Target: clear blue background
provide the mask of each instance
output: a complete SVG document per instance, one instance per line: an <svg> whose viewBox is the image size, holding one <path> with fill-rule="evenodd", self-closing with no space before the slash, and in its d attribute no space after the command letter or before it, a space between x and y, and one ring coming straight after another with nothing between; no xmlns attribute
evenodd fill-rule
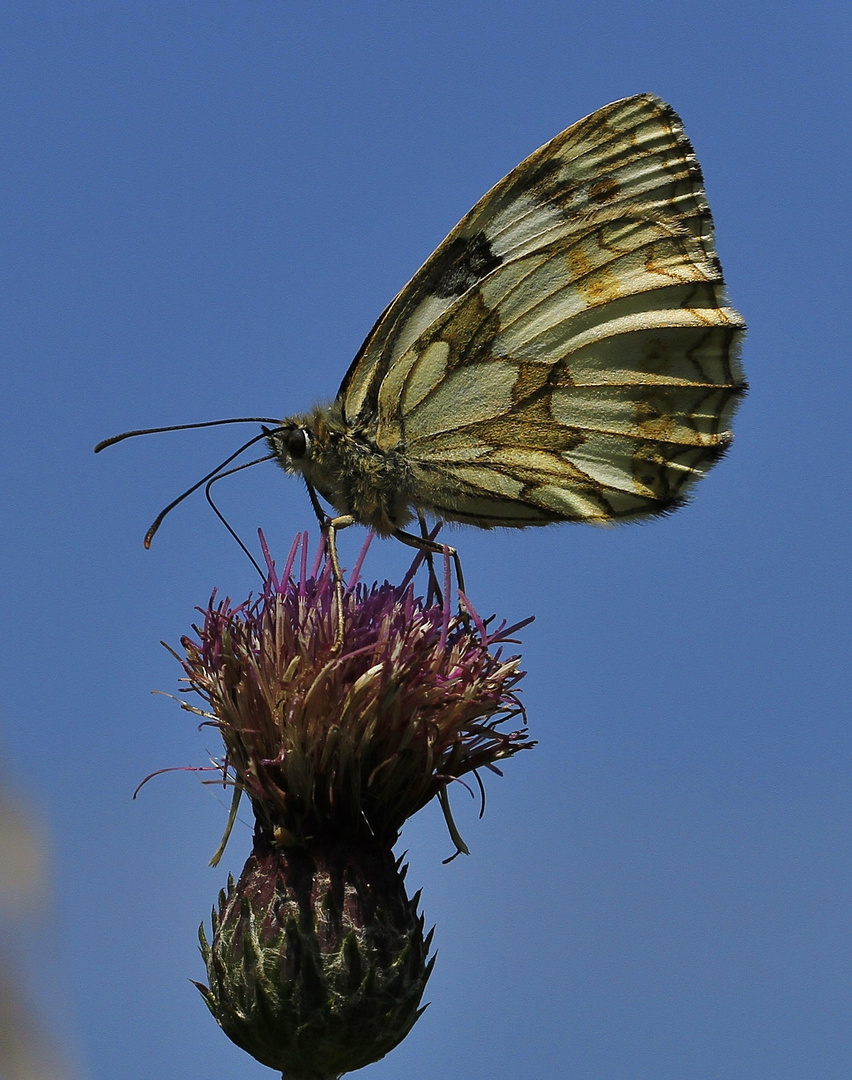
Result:
<svg viewBox="0 0 852 1080"><path fill-rule="evenodd" d="M683 512L643 527L456 534L477 608L537 620L524 634L525 700L537 748L489 779L485 820L460 788L454 806L473 855L442 866L452 847L434 807L408 824L402 840L440 949L427 1012L405 1044L364 1076L565 1080L846 1080L852 1055L850 638L849 11L842 3L550 2L90 2L7 4L1 25L2 425L3 635L0 710L5 782L22 796L52 840L53 898L32 928L31 989L89 1080L271 1076L219 1033L189 979L204 977L194 938L229 870L238 872L251 842L245 816L219 869L206 868L226 820L225 800L188 773L167 774L130 801L138 780L160 766L203 764L217 744L172 702L148 691L176 689L179 670L158 641L178 642L214 586L240 599L257 584L252 569L199 497L174 513L147 554L140 541L155 512L239 444L235 428L135 440L94 458L93 443L123 429L239 415L285 415L330 396L378 312L474 201L527 153L599 105L651 89L680 111L703 166L731 297L750 323L744 357L752 388L736 419L736 445ZM220 485L221 505L245 537L262 525L279 557L312 517L304 491L269 464ZM373 546L368 577L400 576L409 554L391 542ZM353 529L341 546L350 566L364 533Z"/></svg>

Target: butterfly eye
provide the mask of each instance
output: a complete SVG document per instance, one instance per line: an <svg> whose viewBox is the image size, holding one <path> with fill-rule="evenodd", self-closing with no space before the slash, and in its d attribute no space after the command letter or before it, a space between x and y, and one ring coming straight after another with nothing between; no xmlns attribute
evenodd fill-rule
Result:
<svg viewBox="0 0 852 1080"><path fill-rule="evenodd" d="M310 441L308 433L304 428L295 428L286 435L286 448L289 455L293 460L300 460L306 455Z"/></svg>

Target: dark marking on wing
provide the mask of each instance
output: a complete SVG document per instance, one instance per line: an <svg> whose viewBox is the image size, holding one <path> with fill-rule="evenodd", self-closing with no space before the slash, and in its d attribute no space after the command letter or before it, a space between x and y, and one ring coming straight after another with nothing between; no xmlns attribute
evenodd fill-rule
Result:
<svg viewBox="0 0 852 1080"><path fill-rule="evenodd" d="M478 233L471 237L456 237L436 253L437 257L425 265L428 272L420 283L422 291L445 298L454 298L462 295L501 265L501 260L493 251L484 233Z"/></svg>
<svg viewBox="0 0 852 1080"><path fill-rule="evenodd" d="M611 177L603 177L589 187L589 200L595 203L606 203L615 197L618 192L619 188L618 182Z"/></svg>

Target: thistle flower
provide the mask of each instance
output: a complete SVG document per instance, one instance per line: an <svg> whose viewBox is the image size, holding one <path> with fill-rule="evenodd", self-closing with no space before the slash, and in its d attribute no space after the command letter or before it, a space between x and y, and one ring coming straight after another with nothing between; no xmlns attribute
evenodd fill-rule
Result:
<svg viewBox="0 0 852 1080"><path fill-rule="evenodd" d="M501 732L498 725L524 714L514 689L522 677L517 656L503 658L500 646L531 620L489 631L463 595L464 614L451 614L448 597L432 605L414 594L413 579L420 556L401 585L351 585L344 595L344 645L335 652L335 594L330 567L320 556L309 574L305 535L299 579L290 580L301 537L297 537L280 579L268 557L269 575L258 598L236 606L212 596L196 639L184 637L186 683L209 704L202 713L221 733L226 749L223 771L252 802L259 832L271 835L279 846L309 845L319 838L367 838L392 846L405 820L466 773L485 767L499 772L494 763L534 744L524 740L525 731ZM465 849L448 818L455 841Z"/></svg>
<svg viewBox="0 0 852 1080"><path fill-rule="evenodd" d="M523 713L515 691L522 674L517 656L503 658L502 647L524 623L489 630L462 595L464 614L452 615L446 590L441 603L415 596L413 580L420 556L400 586L351 584L344 595L344 644L337 650L336 591L322 549L309 573L306 536L299 536L280 578L266 551L268 576L259 597L236 606L213 595L194 638L184 637L186 683L208 704L204 710L182 703L219 730L225 745L221 775L235 788L232 821L242 792L249 796L255 819L254 849L238 881L220 894L211 941L199 932L210 986L198 986L218 1023L237 1044L289 1080L329 1080L381 1058L406 1035L422 1011L420 1001L433 964L417 897L407 899L404 870L391 852L405 819L438 795L458 850L467 851L450 818L446 785L479 768L497 770L496 762L532 745L521 730L504 733L499 726ZM300 573L291 574L301 545Z"/></svg>

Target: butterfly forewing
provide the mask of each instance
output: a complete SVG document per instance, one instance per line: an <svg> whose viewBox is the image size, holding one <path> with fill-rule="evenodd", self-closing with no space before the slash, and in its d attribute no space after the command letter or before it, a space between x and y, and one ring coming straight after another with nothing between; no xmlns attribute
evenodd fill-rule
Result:
<svg viewBox="0 0 852 1080"><path fill-rule="evenodd" d="M744 385L736 354L744 323L726 301L698 164L676 114L653 95L640 95L605 107L568 129L519 165L473 208L385 311L348 372L338 396L347 425L369 432L379 450L404 455L411 474L412 503L441 517L487 526L540 524L555 520L607 521L670 510L729 444L728 421Z"/></svg>

